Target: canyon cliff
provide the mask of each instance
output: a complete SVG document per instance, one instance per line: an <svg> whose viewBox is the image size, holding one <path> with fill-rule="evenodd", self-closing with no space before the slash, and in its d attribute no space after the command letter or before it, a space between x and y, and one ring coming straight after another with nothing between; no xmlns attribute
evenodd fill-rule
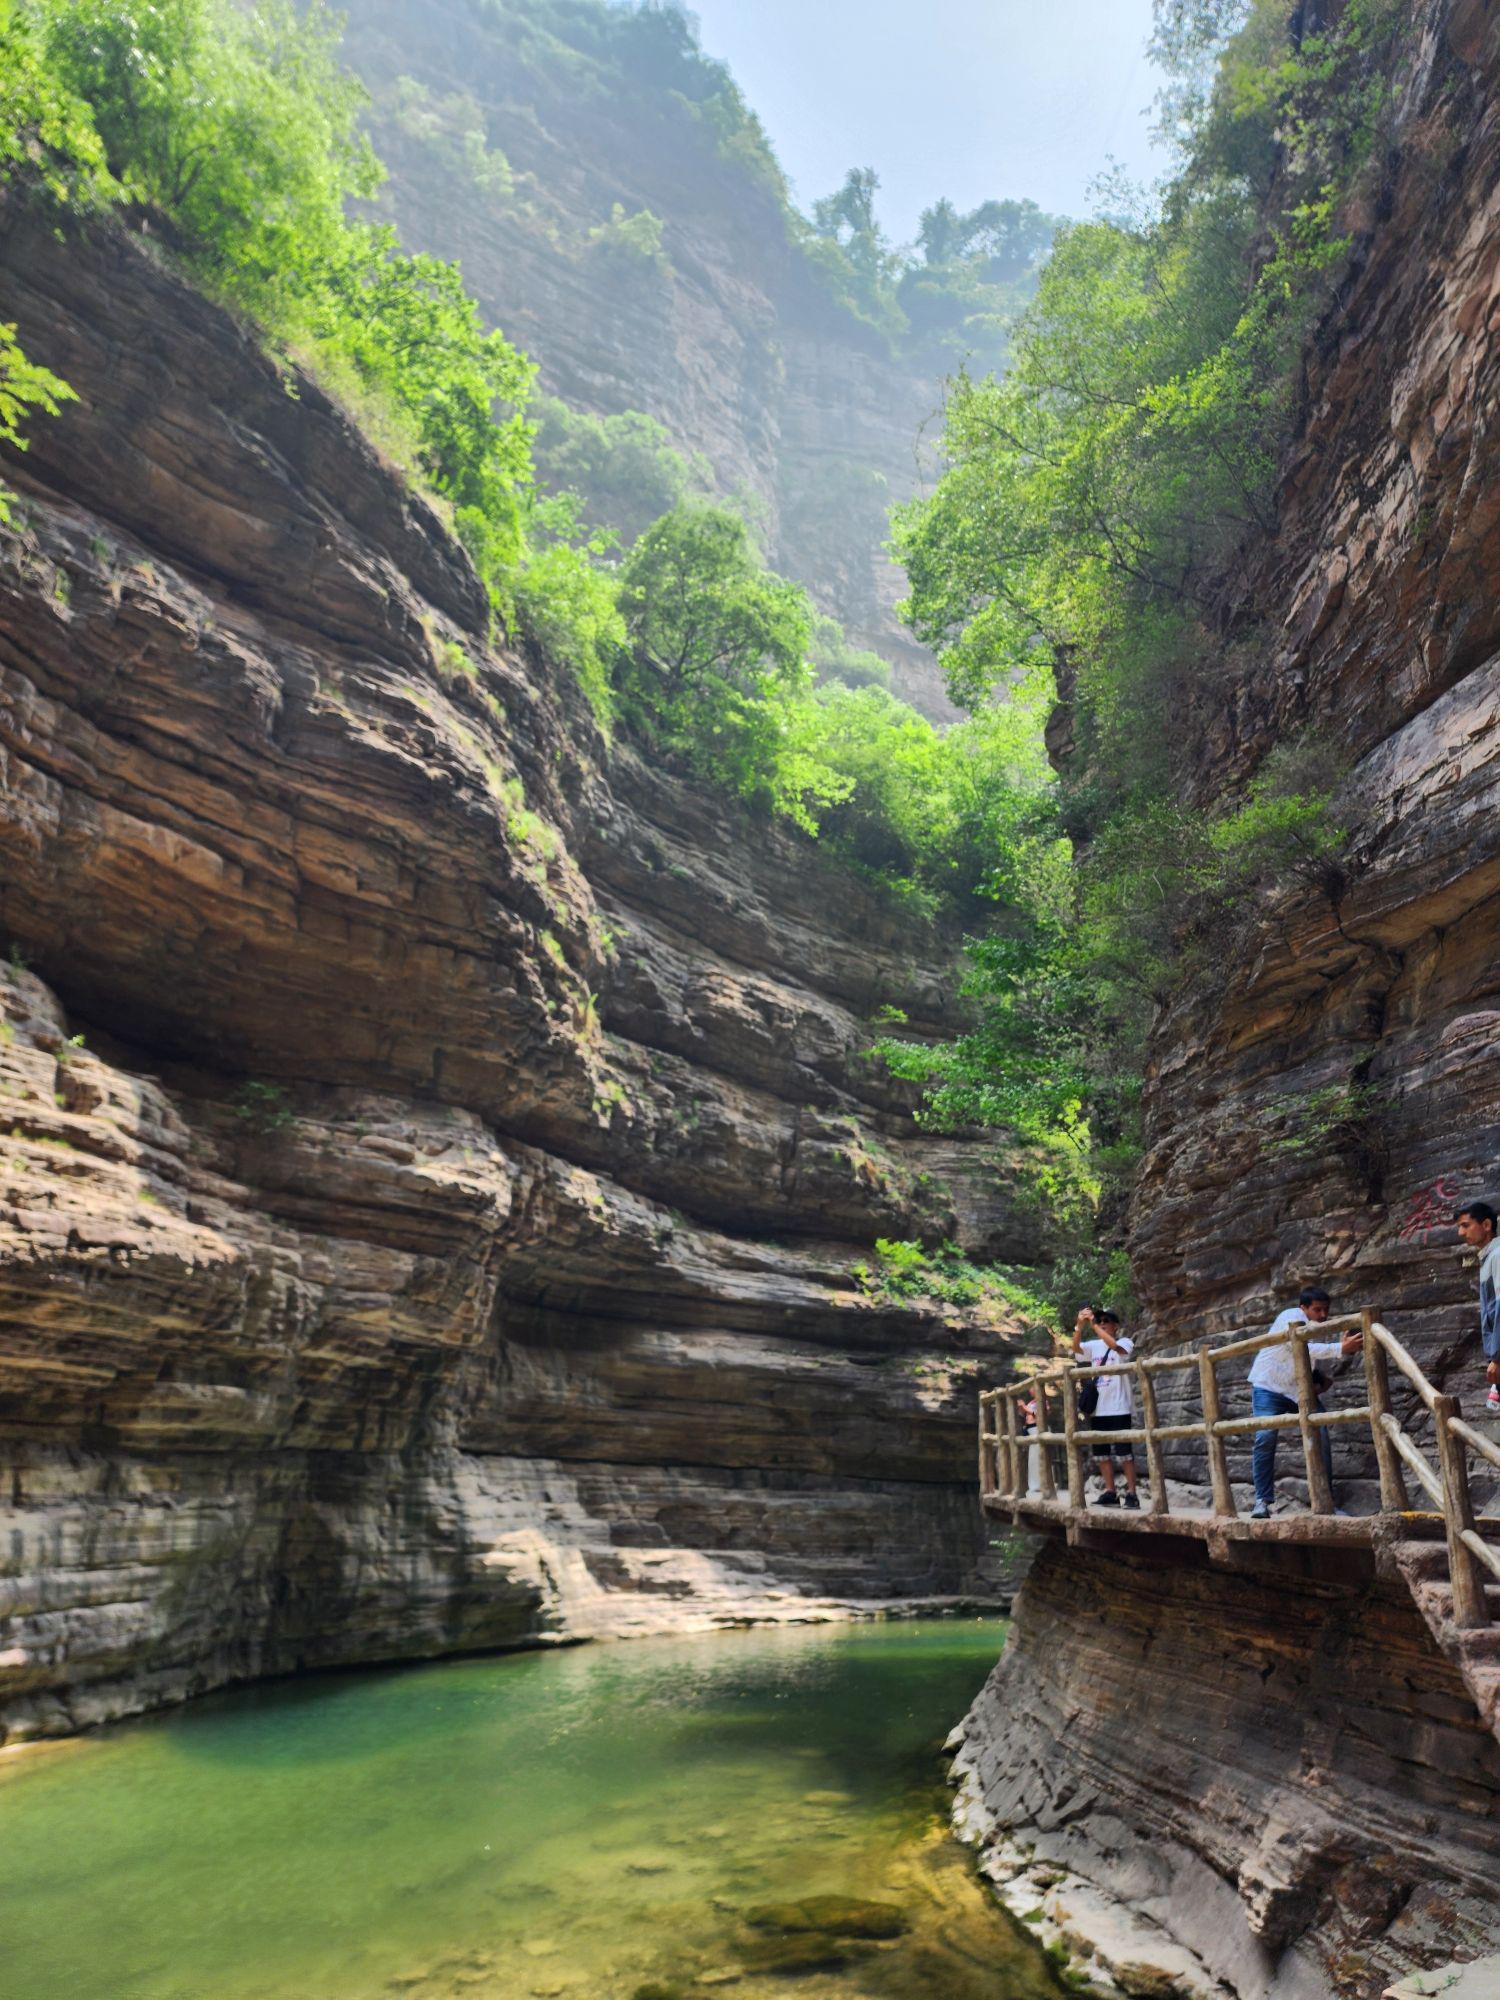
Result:
<svg viewBox="0 0 1500 2000"><path fill-rule="evenodd" d="M835 1615L973 1591L985 1540L972 1490L973 1393L1018 1329L991 1317L875 1296L852 1274L877 1235L953 1235L978 1253L1035 1259L1038 1225L987 1147L921 1136L908 1097L863 1055L877 1008L899 1004L922 1033L952 1025L954 941L916 931L806 841L605 743L572 686L539 656L489 641L485 595L458 543L312 380L270 362L247 331L173 275L143 226L66 232L12 197L0 209L3 314L79 395L5 471L20 496L0 567L0 922L11 957L0 982L0 1455L4 1458L0 1735L53 1734L259 1673L670 1628Z"/></svg>
<svg viewBox="0 0 1500 2000"><path fill-rule="evenodd" d="M1146 1146L1128 1231L1146 1338L1161 1349L1267 1319L1308 1281L1329 1286L1338 1311L1373 1307L1437 1386L1477 1414L1484 1396L1473 1266L1460 1263L1454 1206L1500 1190L1500 512L1489 472L1500 396L1500 19L1479 0L1430 0L1418 16L1380 184L1356 215L1349 270L1304 357L1301 430L1281 483L1277 532L1249 550L1225 593L1222 661L1182 721L1184 801L1197 808L1238 793L1278 743L1315 741L1352 824L1337 870L1267 895L1216 971L1188 981L1155 1023L1146 1090ZM1500 1760L1492 1725L1439 1646L1417 1607L1424 1585L1387 1559L1213 1564L1178 1542L1168 1568L1095 1535L1047 1550L1021 1595L1016 1643L968 1722L965 1760L976 1833L1075 1871L1086 1892L1126 1897L1197 1954L1197 1965L1130 1991L1377 1997L1400 1972L1493 1948ZM1369 1433L1363 1425L1335 1435L1346 1506L1370 1505ZM1429 1420L1401 1381L1397 1414L1419 1440ZM1230 1454L1236 1481L1248 1477L1248 1438ZM1186 1446L1169 1469L1202 1478ZM1363 1381L1344 1379L1334 1397L1358 1402Z"/></svg>
<svg viewBox="0 0 1500 2000"><path fill-rule="evenodd" d="M782 201L745 160L715 149L709 130L684 119L668 92L639 78L603 74L524 16L468 0L359 0L348 11L347 55L374 95L372 126L392 176L382 198L408 244L457 261L488 317L537 360L540 387L580 410L604 416L639 409L664 424L682 449L703 454L718 492L747 499L772 566L806 585L820 609L841 622L852 641L891 661L894 691L934 717L952 716L939 669L893 614L906 580L886 552L889 506L910 497L932 466L942 376L958 357L903 349L841 305L789 232ZM435 103L463 104L515 175L508 193L456 167L452 139L400 114L402 78ZM656 217L663 229L655 256L612 247L606 231L615 213Z"/></svg>

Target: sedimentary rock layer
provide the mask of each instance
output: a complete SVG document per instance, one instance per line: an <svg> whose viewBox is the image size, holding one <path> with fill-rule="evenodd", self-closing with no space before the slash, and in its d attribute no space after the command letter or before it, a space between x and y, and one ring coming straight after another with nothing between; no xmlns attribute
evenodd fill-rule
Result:
<svg viewBox="0 0 1500 2000"><path fill-rule="evenodd" d="M1147 1340L1163 1348L1268 1319L1309 1280L1327 1284L1339 1310L1370 1306L1472 1415L1484 1394L1473 1267L1462 1263L1452 1217L1461 1200L1500 1195L1500 524L1492 466L1500 387L1500 17L1476 0L1432 0L1414 13L1413 51L1379 180L1347 223L1355 246L1337 297L1303 359L1304 422L1281 485L1277 534L1244 550L1223 592L1222 652L1179 720L1185 805L1222 811L1277 746L1296 743L1352 828L1336 869L1308 869L1230 924L1155 1024L1145 1093L1146 1145L1128 1233ZM1194 1947L1241 1998L1380 1994L1389 1972L1477 1954L1494 1937L1496 1750L1468 1689L1433 1644L1406 1583L1339 1573L1241 1575L1208 1569L1185 1541L1162 1569L1137 1556L1049 1546L1020 1602L1012 1647L969 1722L969 1745L992 1823L1144 1910ZM1345 1504L1374 1505L1367 1429L1335 1433ZM1163 1413L1200 1415L1195 1377L1162 1380ZM1394 1393L1404 1428L1421 1440L1429 1421L1404 1379ZM1226 1367L1220 1387L1226 1416L1248 1413L1249 1391ZM1196 1446L1168 1449L1174 1476L1202 1477ZM1248 1438L1230 1448L1235 1479L1248 1478ZM1050 740L1068 756L1070 727L1059 715ZM1333 1394L1363 1400L1359 1368ZM1283 1449L1282 1488L1298 1482Z"/></svg>
<svg viewBox="0 0 1500 2000"><path fill-rule="evenodd" d="M996 1848L1001 1876L1023 1867L1032 1897L1081 1944L1090 1931L1090 1887L1134 1912L1133 1945L1115 1960L1145 1976L1153 1961L1148 1927L1159 1926L1161 1984L1129 1984L1131 1993L1231 1993L1241 2000L1373 2000L1402 1971L1479 1954L1492 1939L1500 1865L1500 1746L1431 1636L1403 1582L1290 1548L1247 1552L1239 1569L1214 1568L1198 1543L1142 1550L1068 1548L1061 1540L1046 1543L1023 1587L1010 1645L965 1722L959 1764L970 1831Z"/></svg>
<svg viewBox="0 0 1500 2000"><path fill-rule="evenodd" d="M1351 274L1307 358L1307 416L1281 491L1279 532L1237 572L1225 616L1238 642L1200 696L1185 758L1194 804L1231 794L1279 742L1321 745L1323 777L1352 821L1352 835L1327 886L1293 881L1241 928L1215 976L1193 980L1156 1027L1146 1097L1148 1147L1132 1216L1131 1250L1151 1329L1162 1341L1197 1336L1269 1314L1307 1280L1328 1282L1341 1306L1372 1304L1417 1355L1437 1386L1473 1400L1479 1388L1477 1312L1451 1221L1455 1202L1500 1190L1500 520L1490 468L1500 392L1500 19L1471 0L1434 0L1424 8L1376 211L1350 217L1359 243Z"/></svg>
<svg viewBox="0 0 1500 2000"><path fill-rule="evenodd" d="M861 1054L881 1002L933 1030L952 1018L949 944L924 939L800 840L606 746L579 700L543 660L490 644L481 588L448 532L312 382L269 363L251 337L173 277L147 239L103 229L65 241L13 201L0 210L2 313L80 396L7 474L24 496L0 569L0 926L12 960L0 980L0 1453L5 1459L0 1729L53 1732L245 1675L296 1667L753 1617L811 1617L965 1590L984 1539L970 1495L973 1390L1011 1329L868 1296L852 1273L877 1235L952 1234L988 1252L1033 1256L1038 1227L983 1149L921 1138L904 1099Z"/></svg>

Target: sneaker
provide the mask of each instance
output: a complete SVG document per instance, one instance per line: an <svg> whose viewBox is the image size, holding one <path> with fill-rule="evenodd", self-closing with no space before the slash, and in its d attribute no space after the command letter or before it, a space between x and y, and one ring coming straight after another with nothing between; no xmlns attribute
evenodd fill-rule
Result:
<svg viewBox="0 0 1500 2000"><path fill-rule="evenodd" d="M1486 1400L1487 1409L1492 1412L1500 1412L1500 1385L1491 1385L1488 1390Z"/></svg>
<svg viewBox="0 0 1500 2000"><path fill-rule="evenodd" d="M1128 1492L1120 1503L1121 1507L1133 1507L1138 1515L1141 1510L1140 1495Z"/></svg>
<svg viewBox="0 0 1500 2000"><path fill-rule="evenodd" d="M1266 1503L1257 1499L1251 1511L1250 1519L1261 1520L1269 1519L1271 1511Z"/></svg>
<svg viewBox="0 0 1500 2000"><path fill-rule="evenodd" d="M1101 1507L1116 1507L1120 1504L1118 1496L1113 1491L1106 1491L1098 1497L1096 1504Z"/></svg>

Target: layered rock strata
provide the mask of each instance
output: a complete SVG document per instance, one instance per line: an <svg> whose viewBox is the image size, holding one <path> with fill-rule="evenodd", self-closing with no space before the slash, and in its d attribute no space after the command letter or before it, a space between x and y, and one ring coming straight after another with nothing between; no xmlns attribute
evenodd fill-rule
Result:
<svg viewBox="0 0 1500 2000"><path fill-rule="evenodd" d="M65 241L13 200L0 211L0 311L80 396L6 473L23 497L0 567L0 928L12 957L0 981L0 1453L7 1467L0 1565L0 1730L53 1733L254 1673L692 1624L830 1615L964 1592L983 1544L969 1467L974 1389L1015 1329L870 1295L851 1274L877 1235L953 1234L986 1253L1034 1256L1037 1227L984 1149L927 1141L862 1051L881 1002L934 1031L951 1018L947 960L811 847L607 746L546 662L489 644L484 596L458 545L313 382L270 364L247 333L173 277L146 240L103 229Z"/></svg>
<svg viewBox="0 0 1500 2000"><path fill-rule="evenodd" d="M1130 1228L1133 1260L1153 1337L1169 1342L1255 1321L1310 1279L1327 1282L1341 1306L1372 1305L1402 1337L1438 1387L1474 1398L1479 1354L1473 1271L1463 1267L1451 1219L1456 1203L1500 1189L1500 613L1500 515L1487 474L1500 395L1500 20L1470 0L1435 0L1423 8L1384 187L1338 304L1308 356L1307 416L1281 490L1279 534L1249 555L1225 614L1241 641L1194 717L1190 801L1200 804L1244 782L1278 742L1312 745L1353 831L1325 882L1294 881L1243 928L1219 977L1192 982L1157 1025L1147 1086L1147 1149Z"/></svg>
<svg viewBox="0 0 1500 2000"><path fill-rule="evenodd" d="M1222 811L1279 745L1300 744L1352 829L1335 869L1307 870L1234 923L1155 1025L1145 1093L1146 1151L1130 1215L1130 1244L1147 1342L1165 1348L1267 1320L1309 1280L1329 1285L1339 1310L1371 1306L1416 1356L1431 1381L1475 1413L1484 1395L1473 1268L1462 1260L1451 1217L1460 1201L1500 1192L1500 516L1489 471L1500 398L1500 18L1475 0L1431 0L1418 11L1381 183L1356 215L1350 269L1304 360L1305 418L1280 491L1278 533L1248 550L1225 590L1222 656L1197 685L1183 728L1184 803ZM1397 1971L1478 1955L1496 1924L1495 1747L1472 1692L1432 1638L1409 1583L1343 1569L1238 1576L1206 1568L1199 1545L1178 1541L1165 1557L1051 1545L1020 1598L1013 1646L970 1721L968 1744L989 1827L1077 1872L1084 1891L1057 1889L1075 1931L1088 1897L1123 1896L1202 1958L1201 1991L1251 1996L1379 1995ZM1334 1433L1344 1504L1374 1506L1370 1435L1362 1424ZM1163 1418L1201 1416L1192 1373L1161 1380ZM1430 1444L1426 1412L1400 1377L1394 1392L1403 1427ZM1220 1392L1228 1417L1248 1414L1249 1388L1226 1367ZM1203 1480L1195 1446L1168 1448L1174 1478ZM1295 1450L1282 1449L1282 1497L1299 1498ZM1235 1482L1248 1481L1248 1437L1230 1447ZM1336 1400L1364 1399L1357 1366L1334 1389ZM1070 754L1067 716L1050 733L1057 754Z"/></svg>
<svg viewBox="0 0 1500 2000"><path fill-rule="evenodd" d="M988 1850L988 1868L1085 1959L1103 1939L1121 1991L1204 2000L1373 2000L1411 1968L1480 1955L1493 1938L1500 1864L1500 1748L1398 1578L1304 1549L1248 1550L1233 1569L1213 1566L1199 1543L1124 1549L1097 1534L1087 1549L1049 1541L1031 1568L1010 1645L966 1721L955 1774L961 1784L960 1824Z"/></svg>

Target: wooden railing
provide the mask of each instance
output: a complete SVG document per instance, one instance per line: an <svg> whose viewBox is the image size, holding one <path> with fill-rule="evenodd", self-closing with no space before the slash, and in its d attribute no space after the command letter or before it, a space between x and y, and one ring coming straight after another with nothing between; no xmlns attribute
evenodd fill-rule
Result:
<svg viewBox="0 0 1500 2000"><path fill-rule="evenodd" d="M1200 1346L1189 1353L1113 1361L1107 1373L1131 1379L1138 1389L1143 1421L1136 1428L1088 1429L1078 1406L1078 1384L1086 1378L1105 1379L1105 1371L1088 1366L1050 1367L1014 1384L982 1393L978 1437L983 1498L1017 1508L1038 1500L1052 1508L1058 1501L1056 1454L1061 1453L1068 1510L1084 1510L1087 1446L1131 1442L1145 1446L1149 1492L1144 1511L1157 1517L1171 1513L1162 1446L1167 1441L1203 1440L1214 1516L1238 1518L1228 1467L1227 1439L1266 1430L1299 1432L1312 1514L1329 1516L1335 1509L1319 1432L1332 1427L1361 1423L1369 1429L1376 1456L1382 1513L1411 1513L1408 1473L1444 1523L1452 1581L1454 1620L1462 1628L1489 1624L1485 1593L1487 1573L1500 1581L1500 1552L1485 1539L1473 1508L1469 1475L1470 1455L1500 1471L1500 1447L1462 1419L1459 1400L1435 1391L1411 1356L1369 1310L1337 1318ZM1297 1410L1274 1416L1223 1417L1219 1397L1218 1368L1277 1345L1291 1349ZM1319 1411L1308 1343L1361 1330L1366 1400L1358 1405ZM1389 1375L1393 1367L1408 1381L1433 1420L1434 1465L1393 1413ZM1160 1376L1195 1371L1202 1413L1198 1421L1160 1423L1156 1385ZM1018 1405L1035 1399L1036 1429L1028 1435ZM1029 1494L1029 1456L1036 1451L1037 1492ZM1053 1402L1061 1403L1061 1429L1051 1428ZM1113 1517L1089 1517L1100 1527Z"/></svg>

